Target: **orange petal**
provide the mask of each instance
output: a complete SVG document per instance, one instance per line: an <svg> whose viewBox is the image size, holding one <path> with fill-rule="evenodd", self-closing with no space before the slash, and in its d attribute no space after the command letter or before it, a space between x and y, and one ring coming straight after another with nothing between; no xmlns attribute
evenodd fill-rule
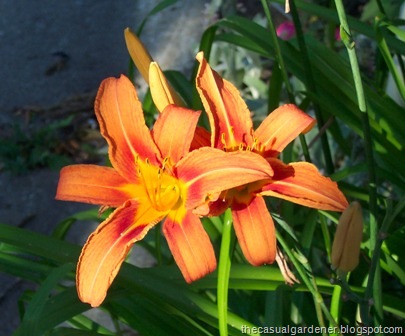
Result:
<svg viewBox="0 0 405 336"><path fill-rule="evenodd" d="M177 177L184 182L188 189L186 203L187 208L192 209L206 202L206 198L225 190L259 180L270 178L273 174L272 169L268 162L259 155L248 151L226 152L214 148L204 147L189 153L177 164Z"/></svg>
<svg viewBox="0 0 405 336"><path fill-rule="evenodd" d="M317 121L301 110L296 106L292 104L288 104L280 107L270 113L257 129L254 134L255 137L263 148L265 157L272 156L276 156L292 141L301 133L304 133L310 130Z"/></svg>
<svg viewBox="0 0 405 336"><path fill-rule="evenodd" d="M274 174L272 182L263 187L262 195L272 196L280 198L309 207L322 210L343 211L348 205L346 198L338 188L338 184L327 177L322 176L314 165L306 162L297 162L286 165L279 160L274 159L268 159L274 170Z"/></svg>
<svg viewBox="0 0 405 336"><path fill-rule="evenodd" d="M184 106L183 101L167 80L159 66L156 62L152 62L149 67L149 82L152 98L157 109L161 112L169 105L174 104L178 106Z"/></svg>
<svg viewBox="0 0 405 336"><path fill-rule="evenodd" d="M146 82L149 83L149 68L150 64L153 60L146 48L137 36L127 27L124 31L124 36L128 51L135 65L143 77Z"/></svg>
<svg viewBox="0 0 405 336"><path fill-rule="evenodd" d="M91 234L83 248L78 262L76 280L78 294L81 301L91 304L92 307L97 307L102 303L111 284L118 272L125 258L133 244L137 241L141 240L152 227L161 219L163 214L155 211L151 208L140 206L133 201L128 201L122 207L118 208L99 226L95 232Z"/></svg>
<svg viewBox="0 0 405 336"><path fill-rule="evenodd" d="M173 218L169 215L166 219L163 226L163 232L167 240L170 249L176 262L182 273L187 283L197 280L215 270L216 266L216 260L213 248L209 238L203 227L199 218L190 212L187 212L183 218Z"/></svg>
<svg viewBox="0 0 405 336"><path fill-rule="evenodd" d="M74 201L116 207L120 206L126 201L134 196L135 190L135 186L130 184L112 168L92 165L73 165L62 168L58 185L56 196L57 200Z"/></svg>
<svg viewBox="0 0 405 336"><path fill-rule="evenodd" d="M135 163L137 155L142 159L148 158L152 164L157 164L159 160L160 154L156 146L151 137L149 129L145 124L141 103L138 99L135 89L133 85L128 78L122 75L119 79L113 78L109 78L103 81L98 92L95 103L95 110L102 134L109 144L109 155L111 162L116 170L129 181L135 180L136 172L136 167Z"/></svg>
<svg viewBox="0 0 405 336"><path fill-rule="evenodd" d="M163 157L170 157L173 163L177 163L181 158L189 152L190 147L198 120L201 113L200 111L195 111L173 105L169 105L165 109L158 117L153 129L152 135Z"/></svg>
<svg viewBox="0 0 405 336"><path fill-rule="evenodd" d="M201 147L209 147L210 145L210 136L211 136L210 132L205 129L205 128L198 126L197 125L194 135L190 148L190 151L197 149Z"/></svg>
<svg viewBox="0 0 405 336"><path fill-rule="evenodd" d="M276 257L276 236L274 223L263 198L259 195L253 197L249 204L243 204L233 203L231 209L235 232L240 246L245 257L252 265L257 266L273 263Z"/></svg>
<svg viewBox="0 0 405 336"><path fill-rule="evenodd" d="M196 80L197 89L209 118L212 132L212 136L211 140L214 147L221 149L224 147L231 148L237 148L242 143L250 146L253 140L252 136L253 130L252 122L248 108L234 85L220 77L216 72L212 70L207 62L204 58L202 52L199 52L196 57L200 64Z"/></svg>

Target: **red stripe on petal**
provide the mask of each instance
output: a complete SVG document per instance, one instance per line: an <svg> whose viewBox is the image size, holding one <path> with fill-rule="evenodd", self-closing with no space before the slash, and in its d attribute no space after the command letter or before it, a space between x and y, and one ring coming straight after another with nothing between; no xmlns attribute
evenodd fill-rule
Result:
<svg viewBox="0 0 405 336"><path fill-rule="evenodd" d="M177 264L181 271L186 282L190 283L201 278L215 270L216 266L216 260L213 248L207 233L205 231L199 218L190 212L185 213L185 217L182 213L178 219L174 216L168 216L163 225L163 232L167 240L170 249Z"/></svg>
<svg viewBox="0 0 405 336"><path fill-rule="evenodd" d="M152 227L159 221L162 216L151 208L145 210L140 210L139 205L132 201L128 201L122 207L117 209L99 226L95 232L91 234L83 248L78 262L76 279L78 295L81 301L92 304L91 306L96 307L100 305L106 297L107 291L118 272L125 258L133 244L137 241L141 240Z"/></svg>
<svg viewBox="0 0 405 336"><path fill-rule="evenodd" d="M238 147L242 143L250 146L252 142L253 127L249 109L245 103L236 87L231 83L221 78L221 76L212 69L204 58L203 53L199 52L196 57L200 64L196 78L196 86L205 109L209 117L212 134L212 145L217 148L229 147L228 148ZM221 139L224 135L225 147Z"/></svg>
<svg viewBox="0 0 405 336"><path fill-rule="evenodd" d="M203 147L210 147L210 136L211 136L210 132L203 128L204 127L197 126L195 132L190 148L190 151Z"/></svg>
<svg viewBox="0 0 405 336"><path fill-rule="evenodd" d="M111 162L116 170L130 182L136 177L136 167L135 163L137 155L142 159L148 158L152 164L157 164L160 160L160 153L152 139L148 128L145 123L141 103L138 99L135 88L127 77L122 76L118 79L114 78L109 78L103 81L98 92L95 103L95 110L102 134L109 144L109 155Z"/></svg>
<svg viewBox="0 0 405 336"><path fill-rule="evenodd" d="M245 257L252 265L257 266L273 263L276 257L276 236L274 223L263 199L259 194L253 198L249 204L239 204L235 203L231 205L232 212L232 216L234 223L235 232L242 251Z"/></svg>

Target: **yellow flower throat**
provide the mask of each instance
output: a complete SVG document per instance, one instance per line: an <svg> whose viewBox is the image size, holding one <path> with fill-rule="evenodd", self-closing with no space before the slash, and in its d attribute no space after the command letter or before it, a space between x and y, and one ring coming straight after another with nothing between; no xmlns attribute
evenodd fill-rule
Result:
<svg viewBox="0 0 405 336"><path fill-rule="evenodd" d="M137 162L139 178L145 189L148 198L152 207L158 211L163 212L174 210L182 203L182 187L180 181L167 172L168 158L163 161L162 169L151 164L148 159L144 161L138 159Z"/></svg>

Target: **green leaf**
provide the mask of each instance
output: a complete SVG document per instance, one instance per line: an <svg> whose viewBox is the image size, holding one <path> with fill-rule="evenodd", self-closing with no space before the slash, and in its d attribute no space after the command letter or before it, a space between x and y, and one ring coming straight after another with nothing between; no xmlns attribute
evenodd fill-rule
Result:
<svg viewBox="0 0 405 336"><path fill-rule="evenodd" d="M47 336L93 336L108 335L108 334L104 334L92 331L88 331L76 329L69 328L65 327L61 327L54 330L47 334ZM109 334L111 335L113 335L114 334Z"/></svg>
<svg viewBox="0 0 405 336"><path fill-rule="evenodd" d="M74 266L72 263L67 263L52 270L47 278L42 282L41 286L29 303L20 326L15 332L14 336L20 336L41 335L46 331L46 327L40 322L40 317L52 291L56 286L69 272L73 270Z"/></svg>

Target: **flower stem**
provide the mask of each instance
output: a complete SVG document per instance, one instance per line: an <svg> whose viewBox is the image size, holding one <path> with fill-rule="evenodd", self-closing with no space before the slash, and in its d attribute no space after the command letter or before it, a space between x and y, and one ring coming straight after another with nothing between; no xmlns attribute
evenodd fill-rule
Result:
<svg viewBox="0 0 405 336"><path fill-rule="evenodd" d="M283 80L285 84L287 90L288 98L290 102L295 104L295 99L292 87L289 80L288 75L282 55L275 28L271 15L268 5L266 0L261 0L262 4L268 23L269 28L270 36L273 42L275 50L275 57L276 61L280 68Z"/></svg>
<svg viewBox="0 0 405 336"><path fill-rule="evenodd" d="M374 320L375 325L382 325L383 310L382 308L381 272L379 262L379 249L377 248L378 238L378 227L376 219L377 205L376 180L375 167L373 155L372 142L369 119L360 71L355 49L355 44L351 37L342 0L334 0L338 14L341 27L341 34L342 40L346 46L353 75L358 103L358 106L361 113L361 117L364 136L366 160L367 162L369 182L369 197L370 219L370 244L369 248L372 259L376 264L370 268L367 288L372 288L375 312L376 312ZM362 320L364 324L369 324L368 312L366 315L363 308Z"/></svg>
<svg viewBox="0 0 405 336"><path fill-rule="evenodd" d="M232 234L232 216L229 208L225 213L222 234L221 244L218 268L217 297L218 318L220 335L223 336L228 336L228 320L227 316L228 310L228 291L231 262L231 256L236 238Z"/></svg>

